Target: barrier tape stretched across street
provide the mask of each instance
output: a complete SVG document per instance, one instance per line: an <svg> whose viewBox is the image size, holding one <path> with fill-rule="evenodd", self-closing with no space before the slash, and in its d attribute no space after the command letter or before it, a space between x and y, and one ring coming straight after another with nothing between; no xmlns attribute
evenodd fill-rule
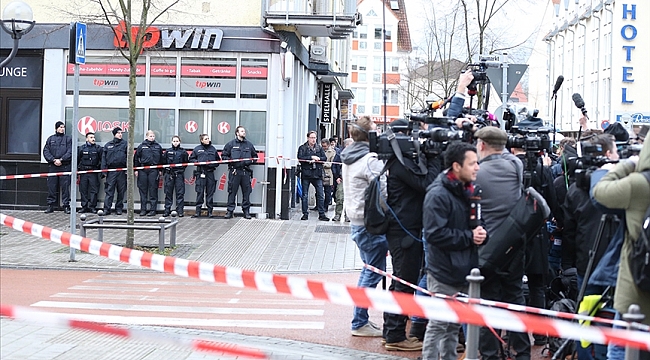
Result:
<svg viewBox="0 0 650 360"><path fill-rule="evenodd" d="M606 344L611 343L622 346L629 346L643 350L650 350L650 333L636 330L614 329L590 326L582 326L568 321L511 311L474 304L469 304L432 297L415 296L396 292L388 292L370 288L360 288L334 283L325 283L302 278L251 271L143 252L93 240L19 219L0 213L0 220L3 224L16 230L99 256L185 277L197 278L203 281L224 283L234 287L244 287L270 293L282 293L301 298L326 300L336 304L369 308L385 312L421 317L448 322L463 323L521 332L531 332L555 337L589 341L593 343Z"/></svg>
<svg viewBox="0 0 650 360"><path fill-rule="evenodd" d="M256 161L252 158L246 159L234 159L215 161L171 164L153 165L134 167L133 170L156 169L192 166L215 164L219 164L233 162L238 162L244 160ZM66 172L38 173L30 174L4 175L0 176L0 180L10 180L21 179L36 178L60 176L71 175L71 170ZM92 173L104 173L111 172L126 171L128 168L113 168L109 169L89 170L83 170L77 171L77 175ZM291 161L295 160L299 162L304 162L309 163L314 162L321 163L325 163L328 161L319 161L285 158L281 156L276 157L273 156L264 158L275 158L278 164L282 161ZM330 162L328 163L342 165L342 163L336 162Z"/></svg>
<svg viewBox="0 0 650 360"><path fill-rule="evenodd" d="M477 304L505 309L515 311L555 317L568 320L575 320L588 321L605 324L626 327L629 325L626 321L595 317L582 314L575 314L556 311L521 305L512 304L477 298L457 297L431 292L426 289L420 287L373 266L364 263L364 267L376 273L390 278L414 289L422 292L430 296L456 301L473 304ZM647 332L650 331L650 326L644 324L636 323L633 326L638 330Z"/></svg>
<svg viewBox="0 0 650 360"><path fill-rule="evenodd" d="M198 351L223 354L235 357L242 357L254 359L268 359L269 357L263 352L258 350L227 343L210 341L183 337L162 335L156 332L134 329L127 329L86 321L75 320L73 316L48 312L37 311L27 307L13 306L0 304L0 315L14 319L33 323L43 326L53 326L65 328L85 330L132 339L138 339L147 341L168 343Z"/></svg>

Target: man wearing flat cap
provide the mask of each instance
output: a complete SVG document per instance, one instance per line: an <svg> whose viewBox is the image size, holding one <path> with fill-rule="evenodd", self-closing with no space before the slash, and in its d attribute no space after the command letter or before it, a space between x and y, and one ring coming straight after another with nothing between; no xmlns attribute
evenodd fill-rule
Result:
<svg viewBox="0 0 650 360"><path fill-rule="evenodd" d="M514 155L505 150L508 136L506 132L500 128L488 126L478 130L474 135L477 140L477 147L480 166L477 176L476 183L482 188L481 208L488 235L493 233L508 216L522 194L523 178L523 163ZM525 305L522 280L524 272L524 249L522 248L511 254L508 262L497 272L489 272L482 270L482 275L486 277L481 286L481 297L485 299L500 301L521 305ZM483 360L500 360L500 344L497 338L486 328L481 328L479 348ZM530 341L527 333L519 333L511 332L509 342L516 354L516 359L530 359ZM485 247L481 247L479 253L485 251ZM492 242L500 239L491 238Z"/></svg>
<svg viewBox="0 0 650 360"><path fill-rule="evenodd" d="M126 190L126 184L127 178L125 169L121 171L106 172L104 208L104 215L111 215L111 208L115 191L117 187L117 198L115 204L115 213L120 216L123 211L124 205L123 201ZM102 159L102 169L126 168L127 158L127 142L123 140L123 130L119 127L115 127L112 131L115 138L105 144Z"/></svg>
<svg viewBox="0 0 650 360"><path fill-rule="evenodd" d="M65 124L58 120L55 125L55 133L48 138L43 149L43 156L49 165L48 172L66 172L71 171L72 151L72 142L71 137L65 134ZM61 188L61 200L66 214L70 214L70 175L63 175L59 176L48 176L47 181L48 188L47 205L46 213L52 213L58 202L59 188Z"/></svg>

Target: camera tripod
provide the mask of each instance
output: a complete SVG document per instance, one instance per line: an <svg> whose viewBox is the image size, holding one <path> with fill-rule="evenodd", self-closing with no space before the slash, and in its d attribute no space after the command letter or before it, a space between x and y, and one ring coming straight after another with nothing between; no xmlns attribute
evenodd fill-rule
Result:
<svg viewBox="0 0 650 360"><path fill-rule="evenodd" d="M605 227L607 224L612 225L617 218L617 216L612 214L602 214L596 236L596 239L589 252L589 259L578 295L576 299L575 314L578 314L579 310L579 305L583 298L586 290L588 281L591 275L592 270L594 266L595 257L600 245ZM601 300L590 309L589 310L588 315L593 314L597 307L604 303L608 302L612 298L607 294L611 291L611 286L607 286L601 295ZM552 360L558 360L566 347L574 340L566 339L553 355ZM575 358L576 349L572 353L571 360Z"/></svg>

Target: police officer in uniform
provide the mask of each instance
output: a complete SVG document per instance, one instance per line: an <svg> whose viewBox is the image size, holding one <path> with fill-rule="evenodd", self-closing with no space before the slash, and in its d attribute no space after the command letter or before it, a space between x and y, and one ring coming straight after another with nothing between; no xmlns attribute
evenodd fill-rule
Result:
<svg viewBox="0 0 650 360"><path fill-rule="evenodd" d="M252 189L251 184L252 171L250 165L257 160L258 156L253 144L245 138L246 134L246 129L242 126L238 126L235 132L236 138L227 143L224 148L221 155L223 160L231 160L244 159L240 161L228 162L228 173L229 177L228 182L228 203L225 218L229 219L233 217L233 212L236 206L235 198L238 190L241 186L242 194L242 208L245 219L251 219L250 212L250 202L249 197Z"/></svg>
<svg viewBox="0 0 650 360"><path fill-rule="evenodd" d="M179 217L184 217L184 197L185 191L184 174L186 166L174 167L165 168L164 173L165 208L164 213L165 217L169 216L171 211L171 207L173 203L173 197L174 189L176 192L176 210ZM175 135L171 140L172 147L166 150L164 154L164 164L174 164L187 163L189 155L188 155L187 151L180 146L181 140L179 136Z"/></svg>
<svg viewBox="0 0 650 360"><path fill-rule="evenodd" d="M80 213L97 213L96 209L99 187L99 183L100 173L85 173L79 175L79 187L81 195L81 209ZM99 170L101 166L101 159L103 150L101 146L95 143L95 133L89 131L86 135L86 142L78 148L78 171Z"/></svg>
<svg viewBox="0 0 650 360"><path fill-rule="evenodd" d="M137 184L140 196L140 201L141 205L140 216L155 216L158 199L158 186L161 169L144 169L138 170L137 175L138 179ZM137 148L134 157L134 167L159 165L162 164L163 154L163 150L161 145L155 141L155 134L152 130L148 130L145 139Z"/></svg>
<svg viewBox="0 0 650 360"><path fill-rule="evenodd" d="M124 205L123 202L126 189L126 184L127 178L126 171L113 171L106 174L105 188L104 211L105 215L110 215L112 203L115 191L117 187L117 198L115 204L115 212L118 216L122 214ZM112 132L115 138L105 144L102 156L102 169L117 168L126 168L127 156L127 142L123 140L123 133L121 127L115 127Z"/></svg>
<svg viewBox="0 0 650 360"><path fill-rule="evenodd" d="M216 181L214 175L214 170L220 165L217 163L205 165L198 165L193 173L196 179L195 186L195 191L197 192L196 203L196 212L193 218L200 217L201 211L205 195L205 201L208 212L208 217L212 218L213 202L213 196L216 189ZM201 144L195 147L189 159L190 162L199 162L220 161L221 159L216 149L212 144L210 138L206 133L199 135Z"/></svg>
<svg viewBox="0 0 650 360"><path fill-rule="evenodd" d="M65 135L65 124L58 120L55 125L55 133L48 138L43 149L43 155L49 165L48 172L66 172L71 171L72 149L72 141L70 136ZM65 214L70 214L70 175L64 175L60 176L49 176L47 179L48 191L47 202L48 206L44 213L52 213L58 200L59 186L61 189L61 198L64 208Z"/></svg>

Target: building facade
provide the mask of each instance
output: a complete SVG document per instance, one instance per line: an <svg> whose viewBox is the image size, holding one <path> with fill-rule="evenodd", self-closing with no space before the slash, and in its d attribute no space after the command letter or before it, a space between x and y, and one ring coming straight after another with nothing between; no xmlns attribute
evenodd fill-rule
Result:
<svg viewBox="0 0 650 360"><path fill-rule="evenodd" d="M352 36L352 43L350 77L350 85L355 96L352 111L355 116L368 115L377 123L383 123L386 115L386 121L390 122L403 116L405 109L403 96L400 91L403 79L401 72L405 70L406 59L412 48L404 0L361 0L358 5L358 11L363 20L363 24L357 27ZM386 105L384 109L384 96Z"/></svg>
<svg viewBox="0 0 650 360"><path fill-rule="evenodd" d="M136 147L148 129L153 130L163 147L170 147L171 135L179 135L185 148L190 150L199 143L198 134L207 133L219 151L233 136L237 125L246 127L249 138L260 152L260 160L253 167L252 212L287 220L293 199L293 170L296 166L295 153L309 130L318 130L323 137L336 133L339 116L339 99L351 93L340 80L346 77L336 66L347 64L346 40L356 24L356 5L345 22L339 16L337 33L330 33L330 24L338 13L324 3L320 9L309 8L300 13L292 12L294 24L275 25L273 21L294 2L271 2L243 1L240 25L231 17L219 17L214 6L196 6L203 12L193 21L189 15L185 24L156 24L147 29L148 39L137 68L137 104L135 129L128 128L128 65L119 50L125 41L116 38L112 29L104 25L89 24L85 65L80 66L78 119L72 118L74 80L73 73L74 66L67 63L69 40L68 24L37 24L30 34L21 40L18 55L0 74L1 110L0 175L46 172L47 166L41 154L45 139L54 132L54 123L63 119L66 123L66 132L78 131L80 144L86 132L94 130L101 145L112 139L111 129L118 126L134 132ZM0 206L10 208L36 208L44 206L47 190L44 178L1 181ZM215 209L225 208L227 196L225 165L217 169L218 188L215 194ZM312 43L331 43L323 61L313 62L310 50ZM185 174L187 207L192 208L194 201L194 189L191 168ZM0 55L7 56L11 39L4 32L1 36ZM300 24L309 24L300 34ZM35 15L46 9L33 8ZM258 13L251 20L250 9ZM219 21L231 25L214 24Z"/></svg>
<svg viewBox="0 0 650 360"><path fill-rule="evenodd" d="M551 30L544 33L535 54L546 53L546 60L541 56L531 58L531 97L540 109L545 109L550 118L553 113L554 102L550 101L552 89L558 76L562 75L565 79L558 93L556 122L559 129L565 131L577 131L579 127L578 121L582 111L576 107L572 99L573 94L578 93L583 98L589 119L589 128L601 129L616 121L620 122L631 132L637 132L641 124L650 124L650 94L644 81L650 74L647 62L650 52L650 4L646 1L580 0L574 2L554 0L547 12L549 18L546 22ZM548 75L543 76L542 70Z"/></svg>

